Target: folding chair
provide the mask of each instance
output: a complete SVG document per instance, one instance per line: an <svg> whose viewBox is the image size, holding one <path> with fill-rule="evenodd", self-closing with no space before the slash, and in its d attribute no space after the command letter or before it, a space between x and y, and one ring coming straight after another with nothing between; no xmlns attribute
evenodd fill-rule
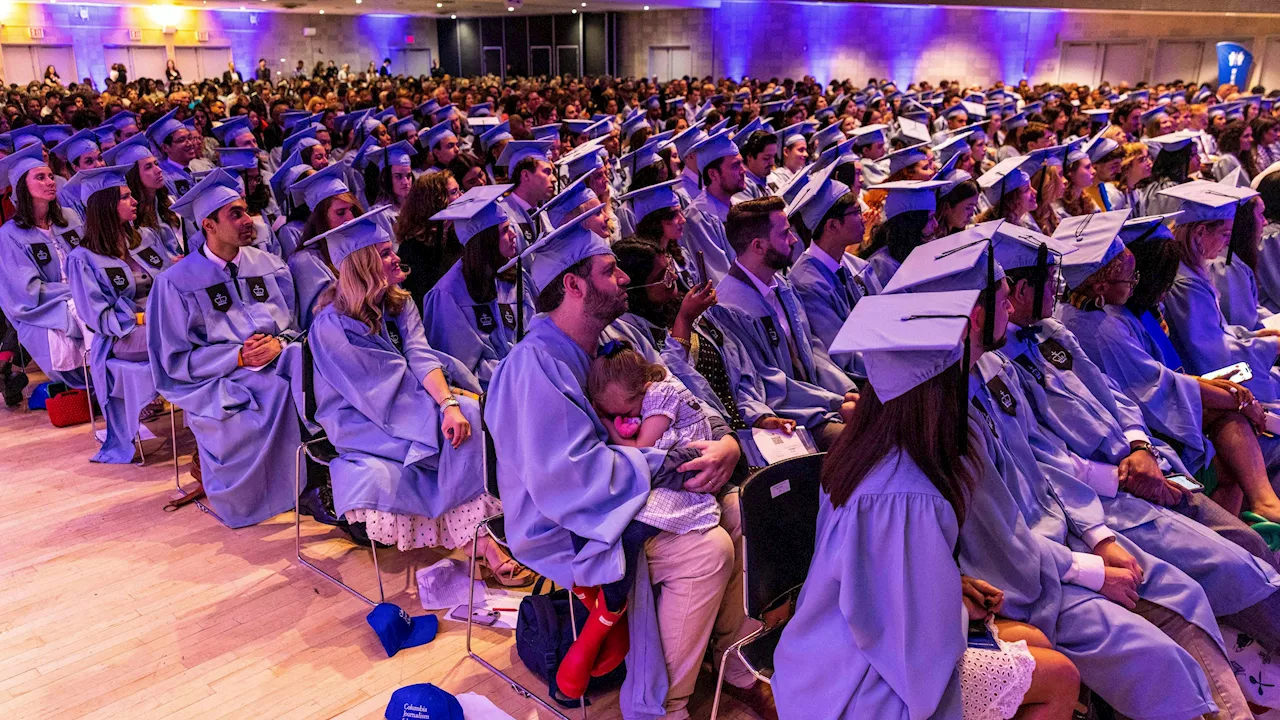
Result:
<svg viewBox="0 0 1280 720"><path fill-rule="evenodd" d="M379 604L303 557L300 528L301 518L300 506L301 482L304 465L304 456L327 468L339 455L322 430L318 434L305 438L300 444L295 455L295 548L298 561L338 586L372 606ZM314 425L315 404L313 374L313 359L308 337L304 336L302 340L302 388L305 420L303 432L307 434L306 425ZM370 541L370 547L378 586L379 602L385 602L385 593L376 551L376 542ZM212 513L201 505L206 512Z"/></svg>
<svg viewBox="0 0 1280 720"><path fill-rule="evenodd" d="M814 551L820 496L820 474L825 452L788 459L763 468L750 476L740 487L740 504L743 550L744 603L747 616L763 623L765 613L790 600L803 585ZM784 627L784 622L772 627L764 626L727 648L723 654L716 685L711 718L717 719L726 665L732 653L737 653L739 659L759 681L772 682L774 652Z"/></svg>
<svg viewBox="0 0 1280 720"><path fill-rule="evenodd" d="M531 699L562 720L570 720L567 716L536 693L526 688L480 656L472 647L472 636L475 602L473 581L469 585L466 637L466 651L469 656L489 671L501 678L520 696ZM470 577L474 578L479 539L485 534L510 555L510 549L506 539L504 516L500 513L483 520L478 524L473 540L470 564ZM484 409L486 397L482 395L480 399L482 421L480 431L485 446L484 461L485 489L492 497L500 499L499 488L497 481L496 451L484 420ZM574 601L569 602L570 617L575 640L577 635ZM582 719L587 719L586 700L584 695L580 704Z"/></svg>

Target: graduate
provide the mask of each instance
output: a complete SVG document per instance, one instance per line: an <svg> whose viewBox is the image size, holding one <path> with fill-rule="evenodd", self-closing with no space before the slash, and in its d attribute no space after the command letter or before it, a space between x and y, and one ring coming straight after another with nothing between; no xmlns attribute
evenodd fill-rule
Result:
<svg viewBox="0 0 1280 720"><path fill-rule="evenodd" d="M816 124L803 121L782 129L777 133L780 162L767 176L767 186L771 194L775 194L797 174L805 169L809 161L806 133L816 129Z"/></svg>
<svg viewBox="0 0 1280 720"><path fill-rule="evenodd" d="M401 141L384 148L369 150L368 157L373 166L378 168L377 183L366 187L365 197L369 206L386 205L382 216L389 227L395 227L411 189L416 176L412 169L413 158L418 154L408 142Z"/></svg>
<svg viewBox="0 0 1280 720"><path fill-rule="evenodd" d="M450 221L463 250L462 256L426 294L422 316L427 318L426 335L432 346L457 359L477 377L481 388L487 388L497 366L516 342L518 328L528 328L534 313L531 287L526 274L521 297L516 288L517 268L499 272L517 253L515 232L498 199L510 189L510 185L494 185L472 189L431 218L434 222Z"/></svg>
<svg viewBox="0 0 1280 720"><path fill-rule="evenodd" d="M418 134L416 144L427 153L426 166L421 174L443 171L448 169L449 165L459 153L458 137L453 132L451 120L446 120Z"/></svg>
<svg viewBox="0 0 1280 720"><path fill-rule="evenodd" d="M507 176L510 180L512 190L499 201L508 219L515 224L519 237L519 251L525 249L541 236L541 228L537 220L537 209L555 194L555 167L547 158L546 153L551 144L545 141L512 141L507 143L497 161L501 165L507 168Z"/></svg>
<svg viewBox="0 0 1280 720"><path fill-rule="evenodd" d="M1164 300L1164 312L1173 345L1189 373L1203 375L1239 362L1247 362L1254 376L1243 384L1262 402L1277 401L1280 396L1272 370L1280 353L1280 330L1254 329L1228 324L1222 313L1208 267L1210 262L1228 248L1238 205L1256 194L1252 189L1232 187L1205 181L1196 181L1163 190L1161 195L1181 201L1181 212L1176 221L1173 246L1180 258L1177 277Z"/></svg>
<svg viewBox="0 0 1280 720"><path fill-rule="evenodd" d="M726 237L724 227L732 202L732 196L744 190L745 172L742 157L726 130L707 138L689 151L696 156L703 188L685 210L686 223L681 244L688 257L695 258L702 252L709 277L694 277L699 284L708 281L717 283L730 269L736 256Z"/></svg>
<svg viewBox="0 0 1280 720"><path fill-rule="evenodd" d="M1230 239L1224 254L1211 260L1207 269L1218 295L1219 306L1227 323L1255 331L1264 329L1262 322L1273 314L1260 304L1258 286L1255 271L1259 264L1259 248L1262 242L1265 223L1264 208L1261 198L1255 194L1240 204L1236 210Z"/></svg>
<svg viewBox="0 0 1280 720"><path fill-rule="evenodd" d="M484 493L483 438L478 435L481 410L473 398L453 394L442 355L428 345L418 311L397 283L404 276L378 208L320 236L336 262L341 280L325 294L308 338L314 357L316 418L340 454L330 465L336 511L350 522L363 522L371 539L406 550L421 547L452 549L470 544L480 521L502 510L499 501ZM505 585L529 584L534 577L503 555L490 539L477 562Z"/></svg>
<svg viewBox="0 0 1280 720"><path fill-rule="evenodd" d="M1106 527L1100 506L1071 507L1070 517L1035 460L1030 438L1040 436L1009 363L993 352L1003 343L1008 319L1008 284L989 247L997 223L989 223L918 248L901 267L885 294L982 289L981 299L970 314L969 439L984 451L959 537L960 572L990 582L1004 593L1003 617L1034 625L1079 668L1082 681L1122 714L1135 718L1192 718L1219 709L1198 660L1205 661L1220 680L1231 679L1217 625L1203 591L1186 575L1119 538ZM1056 484L1082 494L1089 489L1073 477L1061 476ZM1163 679L1157 686L1148 681L1152 676Z"/></svg>
<svg viewBox="0 0 1280 720"><path fill-rule="evenodd" d="M1000 652L965 648L969 621L984 621L1012 635L1013 623L994 620L999 606L980 607L965 598L971 593L998 595L1000 589L961 574L953 557L969 505L975 470L984 460L979 446L969 440L956 442L955 426L967 427L967 405L956 402L965 385L969 321L980 292L972 291L869 297L850 317L850 331L841 333L842 353L866 355L871 372L870 384L854 409L848 430L833 447L824 466L815 553L794 614L784 630L776 652L773 684L780 718L959 718L986 707L984 697L1001 697L1001 712L978 717L1006 717L1032 692L1033 673L1042 680L1062 679L1036 691L1032 705L1046 717L1070 716L1080 676L1040 633L1022 625L1023 637L1037 636L1033 650L1000 644ZM988 653L979 672L965 673L965 653Z"/></svg>
<svg viewBox="0 0 1280 720"><path fill-rule="evenodd" d="M701 456L685 463L686 448L668 450L614 447L586 395L586 374L604 328L626 310L626 275L620 272L603 238L572 222L547 235L526 253L538 311L526 335L499 365L489 385L484 417L492 435L510 547L515 558L564 586L611 583L622 578L620 533L647 501L654 473L699 471L683 485L686 490L715 493L728 480L741 453L722 422L712 420L716 440L693 444ZM628 673L619 698L624 716L684 714L713 627L717 629L713 652L719 653L744 630L740 576L733 573L736 500L729 494L722 503L721 527L684 535L664 533L650 541L636 566L636 582L628 603L630 646ZM726 671L730 684L752 688L754 681L737 663ZM570 533L588 541L576 557ZM655 598L649 588L656 583L664 589ZM660 648L661 652L638 652L643 648ZM681 599L699 597L695 606Z"/></svg>
<svg viewBox="0 0 1280 720"><path fill-rule="evenodd" d="M294 183L289 189L295 201L309 207L311 211L301 234L298 249L289 256L287 263L292 276L300 328L309 328L318 298L336 279L336 270L328 254L325 242L320 236L332 229L363 213L357 199L348 189L340 166L334 165L304 177Z"/></svg>
<svg viewBox="0 0 1280 720"><path fill-rule="evenodd" d="M821 450L829 446L844 427L836 413L845 394L853 389L853 381L830 359L820 340L816 340L803 307L790 281L779 273L791 266L792 249L796 238L786 219L785 205L779 197L741 203L730 212L725 231L737 258L716 289L720 305L729 311L725 316L729 331L749 350L760 381L764 384L766 403L780 415L807 427Z"/></svg>
<svg viewBox="0 0 1280 720"><path fill-rule="evenodd" d="M104 153L104 160L111 166L129 166L127 177L131 192L138 203L138 214L133 226L151 245L162 248L170 260L175 261L185 254L185 244L183 240L183 221L171 208L172 201L159 160L154 154L145 135L137 134L123 141Z"/></svg>
<svg viewBox="0 0 1280 720"><path fill-rule="evenodd" d="M1176 132L1168 135L1142 140L1148 147L1153 161L1150 179L1138 188L1141 200L1141 210L1146 216L1175 213L1180 208L1180 199L1163 193L1164 191L1187 182L1200 170L1199 154L1193 143L1194 133Z"/></svg>
<svg viewBox="0 0 1280 720"><path fill-rule="evenodd" d="M931 240L937 232L937 190L948 184L945 180L897 181L871 187L885 193L882 210L883 221L872 232L870 241L861 252L880 287L886 286L909 254L918 246Z"/></svg>
<svg viewBox="0 0 1280 720"><path fill-rule="evenodd" d="M776 135L768 129L759 129L758 119L754 122L758 128L749 131L750 125L733 137L734 141L738 146L743 158L744 166L744 189L733 197L735 202L767 197L773 194L767 182L773 170L778 152L778 144Z"/></svg>
<svg viewBox="0 0 1280 720"><path fill-rule="evenodd" d="M194 128L194 117L183 121L177 119L178 108L174 108L148 126L145 132L147 138L158 152L166 186L172 199L179 200L196 182L188 167L191 161L196 158L198 153L197 146L199 137Z"/></svg>
<svg viewBox="0 0 1280 720"><path fill-rule="evenodd" d="M234 117L213 126L211 130L215 136L224 147L241 148L252 148L256 150L259 148L248 114Z"/></svg>
<svg viewBox="0 0 1280 720"><path fill-rule="evenodd" d="M97 141L97 136L93 130L84 129L55 145L51 152L70 166L71 172L75 173L105 165ZM73 188L68 191L65 184L59 192L59 203L65 208L73 210L80 215L84 215L79 192Z"/></svg>
<svg viewBox="0 0 1280 720"><path fill-rule="evenodd" d="M697 158L694 149L709 136L704 131L705 122L699 119L687 129L673 137L672 143L680 157L683 166L678 177L679 183L677 187L681 200L682 208L687 208L702 191L702 181ZM807 145L806 147L806 163L807 161Z"/></svg>
<svg viewBox="0 0 1280 720"><path fill-rule="evenodd" d="M1254 187L1259 193L1262 201L1265 223L1254 269L1257 283L1260 306L1273 314L1280 313L1280 171L1280 163L1260 174L1254 181Z"/></svg>
<svg viewBox="0 0 1280 720"><path fill-rule="evenodd" d="M106 422L106 439L92 461L123 464L132 462L135 454L134 440L143 416L157 397L149 362L145 325L146 300L156 276L174 264L161 249L131 228L137 214L137 203L127 185L128 165L82 170L80 188L86 210L83 242L68 257L69 282L77 314L92 335L89 365L95 391Z"/></svg>
<svg viewBox="0 0 1280 720"><path fill-rule="evenodd" d="M249 210L255 226L255 240L252 246L283 258L283 250L264 212L266 204L262 199L264 194L269 198L269 192L262 181L257 150L251 148L217 148L219 166L239 180L242 194L250 205ZM198 234L187 243L194 252L203 242L203 237Z"/></svg>
<svg viewBox="0 0 1280 720"><path fill-rule="evenodd" d="M828 348L853 308L862 298L879 292L880 285L869 263L846 251L848 246L857 246L863 238L864 226L857 194L846 185L831 178L836 166L832 165L815 176L788 209L795 223L797 219L811 237L810 243L790 272L789 278L803 306L813 332L823 348ZM855 354L831 355L831 359L850 375L865 378L865 372Z"/></svg>
<svg viewBox="0 0 1280 720"><path fill-rule="evenodd" d="M286 260L294 254L301 244L302 234L307 220L310 216L310 209L301 198L296 197L290 190L299 179L314 172L309 166L301 162L300 157L295 153L286 158L271 177L269 183L281 214L273 227L283 255ZM349 178L352 174L349 169L343 174ZM371 142L371 146L377 146Z"/></svg>
<svg viewBox="0 0 1280 720"><path fill-rule="evenodd" d="M255 238L254 225L234 178L220 168L212 171L175 204L175 210L202 230L206 244L157 277L148 300L146 329L153 376L160 394L183 410L197 441L203 484L211 508L224 523L233 528L255 524L294 507L294 454L300 442L299 419L289 387L301 366L292 277L282 259L250 246Z"/></svg>
<svg viewBox="0 0 1280 720"><path fill-rule="evenodd" d="M17 214L0 227L0 264L4 269L0 282L0 308L16 330L19 342L44 373L52 380L77 388L85 388L82 335L75 319L66 272L67 259L73 248L79 245L82 231L81 222L74 212L62 209L57 201L54 174L45 161L42 146L37 141L0 160L0 175L11 189Z"/></svg>

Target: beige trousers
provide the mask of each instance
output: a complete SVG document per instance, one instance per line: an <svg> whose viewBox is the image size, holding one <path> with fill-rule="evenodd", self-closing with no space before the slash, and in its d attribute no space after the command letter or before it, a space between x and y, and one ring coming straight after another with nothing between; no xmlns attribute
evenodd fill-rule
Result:
<svg viewBox="0 0 1280 720"><path fill-rule="evenodd" d="M757 623L746 619L743 596L740 516L736 491L725 494L721 500L722 514L720 526L705 532L680 535L664 532L647 541L645 549L650 576L655 590L658 626L668 673L669 687L665 708L669 719L680 720L690 717L687 708L709 642L718 658L727 647L753 630ZM755 679L736 659L726 671L726 681L741 687L749 687Z"/></svg>

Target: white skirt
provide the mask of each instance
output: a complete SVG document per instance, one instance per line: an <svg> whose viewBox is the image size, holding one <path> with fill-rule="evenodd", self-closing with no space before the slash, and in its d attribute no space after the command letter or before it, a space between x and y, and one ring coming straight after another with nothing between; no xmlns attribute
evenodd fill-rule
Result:
<svg viewBox="0 0 1280 720"><path fill-rule="evenodd" d="M486 518L501 512L501 502L496 498L486 493L474 499L449 510L435 519L409 514L399 514L368 509L357 509L346 512L344 517L349 522L364 522L368 536L379 543L396 546L401 552L417 548L432 547L450 549L467 546L471 543L477 526Z"/></svg>
<svg viewBox="0 0 1280 720"><path fill-rule="evenodd" d="M964 720L1008 720L1014 717L1031 685L1035 662L1024 640L1012 643L1000 640L993 622L986 623L1002 650L998 651L970 647L966 649L959 663Z"/></svg>

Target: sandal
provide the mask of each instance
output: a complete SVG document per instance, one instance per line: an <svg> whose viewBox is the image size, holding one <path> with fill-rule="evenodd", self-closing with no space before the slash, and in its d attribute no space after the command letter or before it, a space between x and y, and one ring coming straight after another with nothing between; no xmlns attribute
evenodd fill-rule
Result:
<svg viewBox="0 0 1280 720"><path fill-rule="evenodd" d="M486 574L503 587L523 587L532 585L538 575L512 558L508 558L495 567L491 563L489 559L484 557L477 557L476 561L475 580L485 580Z"/></svg>

